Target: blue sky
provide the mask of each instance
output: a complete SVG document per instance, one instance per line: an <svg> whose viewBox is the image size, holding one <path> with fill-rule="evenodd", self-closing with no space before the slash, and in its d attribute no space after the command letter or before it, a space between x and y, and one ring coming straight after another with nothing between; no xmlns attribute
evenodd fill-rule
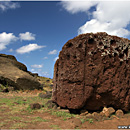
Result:
<svg viewBox="0 0 130 130"><path fill-rule="evenodd" d="M129 38L130 32L129 33L130 28L129 24L130 18L130 7L129 9L130 1L120 2L114 2L110 1L108 2L84 1L80 2L80 1L75 2L71 1L42 1L38 2L34 1L28 1L20 2L16 2L0 2L0 53L8 54L16 56L17 60L25 64L29 71L39 73L39 75L51 78L53 78L53 72L54 64L63 46L68 40L73 38L79 34L83 33L94 32L100 32L104 31L112 35L117 35L123 37Z"/></svg>

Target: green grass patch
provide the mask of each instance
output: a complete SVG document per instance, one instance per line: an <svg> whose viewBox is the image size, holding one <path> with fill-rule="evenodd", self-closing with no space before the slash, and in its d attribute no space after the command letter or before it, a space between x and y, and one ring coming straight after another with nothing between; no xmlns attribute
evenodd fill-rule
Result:
<svg viewBox="0 0 130 130"><path fill-rule="evenodd" d="M89 118L91 119L88 119L89 123L93 123L93 119Z"/></svg>
<svg viewBox="0 0 130 130"><path fill-rule="evenodd" d="M2 108L1 107L0 112L2 112L6 111L6 108ZM1 118L0 117L0 119L1 119Z"/></svg>
<svg viewBox="0 0 130 130"><path fill-rule="evenodd" d="M56 129L60 129L58 125L50 125L51 128Z"/></svg>
<svg viewBox="0 0 130 130"><path fill-rule="evenodd" d="M89 123L93 123L93 119L91 118L83 118L81 119L80 119L82 123L86 122L87 120Z"/></svg>
<svg viewBox="0 0 130 130"><path fill-rule="evenodd" d="M44 119L40 117L36 117L34 121L44 122L48 122L49 120Z"/></svg>
<svg viewBox="0 0 130 130"><path fill-rule="evenodd" d="M63 118L63 121L66 121L67 119L68 118Z"/></svg>
<svg viewBox="0 0 130 130"><path fill-rule="evenodd" d="M8 83L5 85L1 84L0 87L0 91L1 93L4 89L9 88Z"/></svg>
<svg viewBox="0 0 130 130"><path fill-rule="evenodd" d="M10 117L11 120L21 120L21 118L17 116L13 117Z"/></svg>
<svg viewBox="0 0 130 130"><path fill-rule="evenodd" d="M9 106L13 106L13 101L15 100L6 98L1 98L0 100L0 104L3 104L4 103Z"/></svg>
<svg viewBox="0 0 130 130"><path fill-rule="evenodd" d="M40 101L43 105L44 101L45 103L44 99L41 98L37 96L38 97L30 97L26 98L26 99L25 103L28 104L39 102L40 104Z"/></svg>
<svg viewBox="0 0 130 130"><path fill-rule="evenodd" d="M23 128L27 125L26 124L21 122L22 123L16 123L11 126L10 129L16 129Z"/></svg>
<svg viewBox="0 0 130 130"><path fill-rule="evenodd" d="M56 111L53 110L49 112L53 115L56 115L58 117L63 117L63 119L64 121L68 119L68 118L75 117L75 116L76 115L72 114L62 111Z"/></svg>
<svg viewBox="0 0 130 130"><path fill-rule="evenodd" d="M14 99L14 103L15 102L19 104L26 104L26 101L23 101L25 100L21 97L17 97Z"/></svg>
<svg viewBox="0 0 130 130"><path fill-rule="evenodd" d="M34 121L21 121L24 123L32 123Z"/></svg>
<svg viewBox="0 0 130 130"><path fill-rule="evenodd" d="M5 126L7 124L4 122L0 122L0 127Z"/></svg>
<svg viewBox="0 0 130 130"><path fill-rule="evenodd" d="M84 118L80 119L83 124L85 122L89 120L87 119L82 119Z"/></svg>
<svg viewBox="0 0 130 130"><path fill-rule="evenodd" d="M22 97L11 97L13 98L8 99L10 98L1 98L0 101L0 105L2 105L4 103L9 106L12 106L20 104L20 105L33 103L38 102L44 102L44 99L43 99L39 97L28 97L25 99ZM19 104L16 104L17 103Z"/></svg>
<svg viewBox="0 0 130 130"><path fill-rule="evenodd" d="M34 110L31 109L30 105L26 108L25 112L26 111L29 113L33 113Z"/></svg>

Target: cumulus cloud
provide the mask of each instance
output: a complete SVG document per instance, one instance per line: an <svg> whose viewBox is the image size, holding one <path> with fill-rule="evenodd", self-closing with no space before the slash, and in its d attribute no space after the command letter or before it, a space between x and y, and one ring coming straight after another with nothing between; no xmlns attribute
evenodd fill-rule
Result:
<svg viewBox="0 0 130 130"><path fill-rule="evenodd" d="M7 1L0 1L0 10L5 11L9 9L15 9L20 7L20 4L15 2Z"/></svg>
<svg viewBox="0 0 130 130"><path fill-rule="evenodd" d="M130 22L130 9L129 4L130 6L130 1L83 1L79 2L69 1L62 1L61 3L65 9L69 12L73 14L76 13L81 12L85 12L88 14L91 8L91 7L95 6L96 10L90 13L92 14L92 19L88 21L86 21L86 23L79 28L78 32L79 34L84 33L95 32L93 33L100 32L107 32L108 34L121 36L125 37L129 35L130 35L130 31L127 28Z"/></svg>
<svg viewBox="0 0 130 130"><path fill-rule="evenodd" d="M30 66L33 68L42 68L43 67L42 63L41 65L35 64Z"/></svg>
<svg viewBox="0 0 130 130"><path fill-rule="evenodd" d="M58 51L57 50L53 50L51 51L47 54L52 55L57 54Z"/></svg>
<svg viewBox="0 0 130 130"><path fill-rule="evenodd" d="M45 47L47 46L40 46L36 44L30 44L23 46L15 51L20 54L28 53L32 51L34 51Z"/></svg>
<svg viewBox="0 0 130 130"><path fill-rule="evenodd" d="M33 34L29 32L24 32L26 33L20 33L19 36L20 40L26 40L30 41L31 40L35 40L35 34Z"/></svg>
<svg viewBox="0 0 130 130"><path fill-rule="evenodd" d="M69 12L73 14L80 12L88 12L88 11L91 7L96 5L98 2L94 1L71 1L73 0L69 1L66 1L62 0L61 3L64 8Z"/></svg>
<svg viewBox="0 0 130 130"><path fill-rule="evenodd" d="M0 33L0 51L6 49L6 46L10 44L12 42L17 40L18 38L14 35L12 34L14 33L10 33L2 32L4 33Z"/></svg>
<svg viewBox="0 0 130 130"><path fill-rule="evenodd" d="M49 73L47 72L45 72L41 69L37 68L33 69L35 68L31 69L31 72L36 73L38 73L38 75L46 77L49 77Z"/></svg>

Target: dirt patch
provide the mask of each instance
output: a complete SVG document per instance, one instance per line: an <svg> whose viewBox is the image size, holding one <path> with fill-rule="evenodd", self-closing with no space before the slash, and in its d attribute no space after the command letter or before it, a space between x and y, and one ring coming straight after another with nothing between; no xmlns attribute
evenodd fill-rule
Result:
<svg viewBox="0 0 130 130"><path fill-rule="evenodd" d="M45 103L50 99L43 99L37 96L42 91L38 91L34 92L24 92L0 93L0 128L3 129L76 129L116 129L120 125L126 125L126 126L130 125L129 120L130 122L130 115L129 113L125 114L122 118L108 118L108 120L100 121L96 121L92 119L84 119L84 117L77 114L78 115L68 113L63 111L53 110L55 109L49 109L45 106L40 109L32 110L30 109L29 104L37 102L43 105L47 104Z"/></svg>

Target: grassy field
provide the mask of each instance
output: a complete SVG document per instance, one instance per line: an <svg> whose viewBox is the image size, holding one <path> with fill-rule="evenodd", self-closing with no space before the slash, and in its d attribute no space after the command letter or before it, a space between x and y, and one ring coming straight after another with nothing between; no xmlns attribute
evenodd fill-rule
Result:
<svg viewBox="0 0 130 130"><path fill-rule="evenodd" d="M46 93L46 91L52 91L52 85L53 87L52 79L47 78L43 77L37 77L38 81L42 84L43 88L43 90L35 90L31 91L29 90L23 91L24 90L14 91L7 93L0 92L0 128L3 129L27 129L36 128L41 129L39 128L46 129L60 129L61 124L71 118L76 116L73 114L71 114L63 111L59 111L51 109L48 109L47 105L46 104L49 99L45 99L38 97L39 93ZM38 109L32 110L29 105L33 103L38 103L45 107L40 108L42 109ZM66 127L67 126L62 126L62 128ZM9 86L5 86L3 87L7 87ZM72 128L73 126L69 127Z"/></svg>
<svg viewBox="0 0 130 130"><path fill-rule="evenodd" d="M39 93L46 93L46 91L51 91L53 83L52 84L52 79L50 79L43 77L38 77L39 82L43 85L43 90L34 90L32 91L28 90L24 91L20 90L18 91L14 91L7 93L0 92L0 129L117 129L117 126L125 124L125 125L129 125L130 116L129 112L124 118L117 118L101 121L96 121L90 118L88 118L81 116L77 114L71 114L65 111L61 111L56 109L49 109L46 104L50 99L45 99L38 97ZM38 109L32 110L30 106L33 103L38 103L45 107Z"/></svg>
<svg viewBox="0 0 130 130"><path fill-rule="evenodd" d="M40 122L44 122L46 125L46 128L59 129L59 124L57 124L59 122L63 122L67 120L73 118L71 117L76 117L76 115L68 113L63 111L59 111L52 109L48 109L46 105L46 102L51 99L43 99L39 97L38 98L38 93L33 94L28 92L24 92L18 91L20 92L4 93L0 92L0 128L7 129L9 129L32 128L32 124L36 127ZM33 103L38 103L45 106L40 109L37 109L33 110L30 108L30 104L32 104ZM58 119L57 123L54 121ZM48 123L50 124L47 125L47 122ZM39 127L40 129L40 126Z"/></svg>

